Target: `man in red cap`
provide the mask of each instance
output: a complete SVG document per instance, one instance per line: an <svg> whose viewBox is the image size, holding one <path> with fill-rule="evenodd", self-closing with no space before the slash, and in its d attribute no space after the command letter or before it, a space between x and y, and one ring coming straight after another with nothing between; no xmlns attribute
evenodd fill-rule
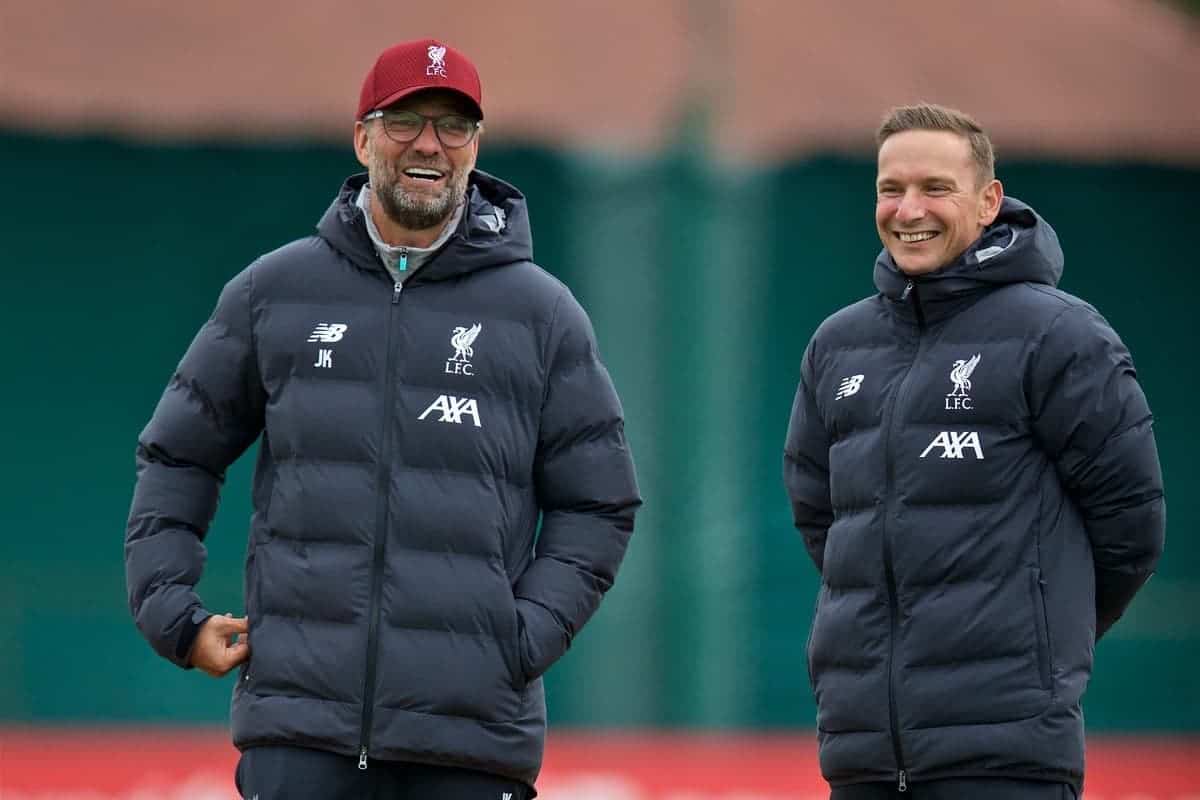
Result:
<svg viewBox="0 0 1200 800"><path fill-rule="evenodd" d="M131 608L141 633L169 661L219 677L238 667L231 712L234 743L243 751L236 780L244 798L409 798L527 800L541 766L546 720L542 675L566 650L616 577L641 502L623 428L621 405L598 354L589 318L565 286L534 264L525 199L516 188L474 168L483 120L478 72L463 54L434 39L397 44L381 54L363 82L354 134L355 153L368 172L348 179L312 235L263 256L228 282L213 313L184 356L138 443L138 478L126 533L126 574ZM245 580L246 617L211 614L195 592L204 562L204 540L227 467L255 441L259 442Z"/></svg>

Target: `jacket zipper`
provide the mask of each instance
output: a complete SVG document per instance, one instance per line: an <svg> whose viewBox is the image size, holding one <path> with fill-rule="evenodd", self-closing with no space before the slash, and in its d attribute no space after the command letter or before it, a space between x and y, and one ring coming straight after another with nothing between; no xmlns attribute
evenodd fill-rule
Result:
<svg viewBox="0 0 1200 800"><path fill-rule="evenodd" d="M392 366L393 362L392 329L403 284L395 280L392 293L387 326L384 380L383 431L377 471L377 522L372 561L368 636L366 654L364 694L358 768L367 770L373 711L373 697L375 688L383 562L388 528L388 500L390 492L390 461L391 417L393 398ZM405 251L401 257L403 263L407 255Z"/></svg>
<svg viewBox="0 0 1200 800"><path fill-rule="evenodd" d="M919 360L924 343L925 320L916 283L910 279L901 296L901 301L907 301L911 295L918 323L918 346L917 351L907 368L888 410L885 431L885 456L886 472L885 505L883 519L883 559L888 592L890 634L889 638L888 667L889 720L894 754L897 764L897 786L899 792L907 792L907 773L899 729L896 699L894 664L895 644L899 623L898 595L893 564L892 543L887 524L894 480L894 466L892 458L892 422L914 366Z"/></svg>
<svg viewBox="0 0 1200 800"><path fill-rule="evenodd" d="M917 320L919 330L923 332L926 326L925 316L919 298L919 290L915 281L910 279L902 293L901 300L906 300L912 295L914 310Z"/></svg>

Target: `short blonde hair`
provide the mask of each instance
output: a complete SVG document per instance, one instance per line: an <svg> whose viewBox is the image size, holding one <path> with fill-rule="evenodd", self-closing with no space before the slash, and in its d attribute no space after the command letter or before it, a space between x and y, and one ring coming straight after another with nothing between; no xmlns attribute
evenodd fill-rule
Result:
<svg viewBox="0 0 1200 800"><path fill-rule="evenodd" d="M891 135L911 130L947 131L964 137L969 143L972 159L976 165L981 185L995 178L995 158L993 146L987 134L976 120L964 112L932 103L920 103L913 105L895 107L886 114L876 134L877 145L881 146Z"/></svg>

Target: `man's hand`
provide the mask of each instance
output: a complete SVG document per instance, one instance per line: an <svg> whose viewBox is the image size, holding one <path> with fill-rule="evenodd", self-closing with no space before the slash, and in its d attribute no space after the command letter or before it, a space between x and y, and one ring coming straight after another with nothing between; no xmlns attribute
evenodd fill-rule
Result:
<svg viewBox="0 0 1200 800"><path fill-rule="evenodd" d="M223 616L216 614L205 621L198 632L190 654L190 662L193 666L214 677L221 677L249 658L248 621L247 617L235 618L228 613Z"/></svg>

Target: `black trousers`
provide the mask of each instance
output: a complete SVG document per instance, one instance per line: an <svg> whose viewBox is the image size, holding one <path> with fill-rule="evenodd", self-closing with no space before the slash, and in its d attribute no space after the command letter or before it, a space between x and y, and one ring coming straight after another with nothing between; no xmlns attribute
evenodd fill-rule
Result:
<svg viewBox="0 0 1200 800"><path fill-rule="evenodd" d="M968 778L942 780L908 784L906 792L900 792L896 783L866 783L832 788L831 800L1077 800L1079 795L1074 786L1064 783L1002 779Z"/></svg>
<svg viewBox="0 0 1200 800"><path fill-rule="evenodd" d="M422 800L528 800L535 795L528 785L513 779L465 769L398 762L370 760L366 770L359 770L357 758L311 749L283 746L263 746L246 749L240 758L236 772L237 787L244 800Z"/></svg>

